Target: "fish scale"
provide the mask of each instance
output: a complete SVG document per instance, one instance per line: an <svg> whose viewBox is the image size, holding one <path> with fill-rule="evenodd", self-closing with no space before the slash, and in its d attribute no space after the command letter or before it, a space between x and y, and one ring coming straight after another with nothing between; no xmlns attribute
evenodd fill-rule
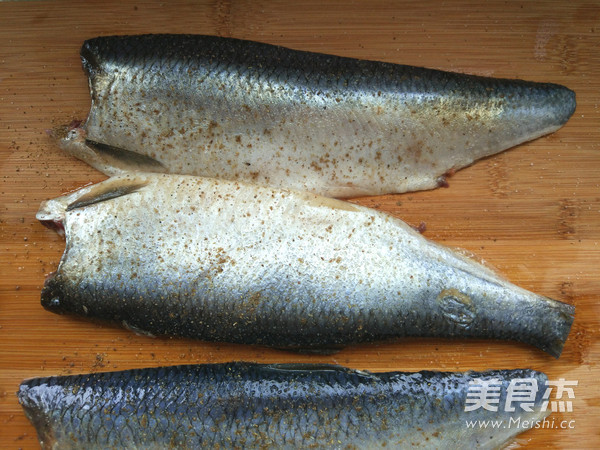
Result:
<svg viewBox="0 0 600 450"><path fill-rule="evenodd" d="M132 174L120 176L43 203L37 216L43 223L66 232L66 249L56 272L47 278L42 291L42 305L50 311L80 315L127 326L138 333L189 337L206 340L243 343L313 351L330 351L345 345L411 336L507 339L528 343L559 357L573 321L574 307L518 288L475 261L426 239L405 223L383 213L346 202L305 193L236 182L188 176L160 174Z"/></svg>
<svg viewBox="0 0 600 450"><path fill-rule="evenodd" d="M18 398L27 416L35 426L43 448L215 448L290 448L307 447L410 448L438 448L443 447L496 448L550 414L542 406L544 389L537 389L530 400L534 409L529 413L518 406L513 413L505 412L503 408L511 382L526 379L541 387L548 380L544 374L531 370L521 370L455 373L435 372L404 373L400 372L370 373L324 364L279 364L269 365L235 362L234 363L179 366L30 379L21 383ZM498 411L484 409L468 412L465 408L469 386L496 379L499 386ZM531 421L529 426L466 427L467 420Z"/></svg>
<svg viewBox="0 0 600 450"><path fill-rule="evenodd" d="M81 50L83 66L89 78L92 106L84 126L60 133L62 148L110 175L131 171L177 173L247 181L273 186L298 189L335 197L382 194L434 188L443 183L444 175L484 157L559 129L575 110L575 93L556 84L497 79L300 51L256 42L210 36L184 35L105 36L85 41Z"/></svg>

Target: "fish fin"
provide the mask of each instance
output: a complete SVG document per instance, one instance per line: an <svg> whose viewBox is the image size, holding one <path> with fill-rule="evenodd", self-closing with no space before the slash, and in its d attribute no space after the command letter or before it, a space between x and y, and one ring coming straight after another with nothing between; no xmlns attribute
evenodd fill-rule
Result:
<svg viewBox="0 0 600 450"><path fill-rule="evenodd" d="M324 207L333 209L342 210L353 212L359 211L360 207L352 203L346 201L301 191L296 191L308 205L315 207Z"/></svg>
<svg viewBox="0 0 600 450"><path fill-rule="evenodd" d="M119 175L130 172L145 172L164 173L168 171L162 163L152 157L129 150L87 139L87 133L83 128L76 126L78 122L74 122L74 126L64 126L56 128L50 133L62 150L83 161L100 171L110 176Z"/></svg>
<svg viewBox="0 0 600 450"><path fill-rule="evenodd" d="M505 285L508 281L506 277L496 268L475 254L467 250L460 248L450 248L431 242L431 257L441 258L439 260L451 265L456 269L499 286Z"/></svg>
<svg viewBox="0 0 600 450"><path fill-rule="evenodd" d="M136 178L131 178L119 177L121 178L110 179L91 187L91 189L71 203L66 208L67 212L75 209L84 207L126 195L135 192L149 184L148 180Z"/></svg>
<svg viewBox="0 0 600 450"><path fill-rule="evenodd" d="M136 335L140 336L144 336L154 338L156 337L152 333L142 329L130 323L123 319L122 323L123 327L135 333Z"/></svg>
<svg viewBox="0 0 600 450"><path fill-rule="evenodd" d="M138 153L122 148L94 141L89 139L85 139L85 144L104 160L109 165L126 171L149 172L156 172L163 173L168 171L164 165L157 160L149 156Z"/></svg>
<svg viewBox="0 0 600 450"><path fill-rule="evenodd" d="M489 276L504 280L506 277L500 270L489 262L478 255L469 250L459 247L453 247L452 250L461 257L465 260L478 265L481 270L485 272Z"/></svg>
<svg viewBox="0 0 600 450"><path fill-rule="evenodd" d="M321 363L279 363L275 364L270 364L266 367L272 370L281 371L303 372L324 371L341 372L365 376L371 378L376 378L376 375L369 372L355 369L351 369L343 366L331 364Z"/></svg>
<svg viewBox="0 0 600 450"><path fill-rule="evenodd" d="M295 352L303 354L327 355L331 355L337 353L342 350L346 346L342 345L334 346L336 345L330 345L332 346L322 347L275 347L281 350Z"/></svg>

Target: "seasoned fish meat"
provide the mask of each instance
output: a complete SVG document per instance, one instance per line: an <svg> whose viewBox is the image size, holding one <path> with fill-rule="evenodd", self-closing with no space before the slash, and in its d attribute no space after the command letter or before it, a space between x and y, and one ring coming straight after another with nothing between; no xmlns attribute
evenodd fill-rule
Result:
<svg viewBox="0 0 600 450"><path fill-rule="evenodd" d="M406 373L397 372L379 373L362 372L331 365L318 365L229 363L211 365L181 366L32 379L21 383L18 396L28 418L35 425L43 449L100 448L190 449L208 448L498 448L519 433L540 423L549 413L541 404L547 378L543 373L527 370L452 373L430 372ZM532 397L508 399L509 386L515 387L517 382L531 389ZM478 407L473 401L474 385L492 400ZM494 386L498 393L495 403L484 386ZM478 421L493 421L505 426L481 426Z"/></svg>
<svg viewBox="0 0 600 450"><path fill-rule="evenodd" d="M83 66L89 80L92 102L90 113L82 127L73 129L62 137L62 148L109 175L132 171L176 173L248 181L271 186L297 189L334 197L381 194L430 189L445 183L444 176L490 155L559 129L575 110L575 94L561 85L481 77L407 66L299 51L261 43L213 36L176 35L105 36L85 41L81 50Z"/></svg>
<svg viewBox="0 0 600 450"><path fill-rule="evenodd" d="M65 231L66 249L56 273L47 278L42 293L42 303L49 311L70 313L112 321L143 333L178 336L298 349L331 348L354 343L411 336L468 337L519 340L559 357L573 320L574 307L519 288L462 255L425 239L404 222L372 209L312 194L200 177L160 174L133 174L116 177L42 204L37 216L42 222Z"/></svg>

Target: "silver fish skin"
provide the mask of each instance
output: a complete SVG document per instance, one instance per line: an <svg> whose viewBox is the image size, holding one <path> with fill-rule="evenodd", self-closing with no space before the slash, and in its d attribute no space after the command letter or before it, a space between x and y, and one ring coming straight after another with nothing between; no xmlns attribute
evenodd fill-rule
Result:
<svg viewBox="0 0 600 450"><path fill-rule="evenodd" d="M509 370L457 373L431 372L404 373L400 372L374 373L352 370L333 365L228 363L223 364L169 367L32 379L21 383L18 398L28 418L36 428L43 449L100 448L154 449L173 448L414 448L499 448L516 435L541 423L549 414L542 406L547 376L532 370ZM499 387L498 402L485 405L498 410L490 411L482 407L465 412L470 385L484 386L487 382ZM529 401L531 412L523 410L520 402L508 402L513 412L505 412L510 383L524 382L536 387ZM498 421L506 425L498 427L467 426L470 421Z"/></svg>
<svg viewBox="0 0 600 450"><path fill-rule="evenodd" d="M575 93L561 85L481 77L422 68L299 51L256 42L210 36L178 35L103 36L83 42L81 57L90 85L92 104L86 123L63 136L61 147L110 176L128 171L177 173L255 182L259 184L303 190L335 198L431 189L445 184L445 176L479 159L558 130L575 111Z"/></svg>
<svg viewBox="0 0 600 450"><path fill-rule="evenodd" d="M462 337L505 339L526 342L558 357L571 327L575 307L518 288L475 261L428 240L400 220L380 212L347 202L298 191L283 190L238 182L167 174L131 174L112 178L42 204L37 216L40 221L65 231L67 247L56 272L45 281L41 302L46 309L116 322L143 334L180 336L305 350L319 348L331 349L348 344L413 336Z"/></svg>

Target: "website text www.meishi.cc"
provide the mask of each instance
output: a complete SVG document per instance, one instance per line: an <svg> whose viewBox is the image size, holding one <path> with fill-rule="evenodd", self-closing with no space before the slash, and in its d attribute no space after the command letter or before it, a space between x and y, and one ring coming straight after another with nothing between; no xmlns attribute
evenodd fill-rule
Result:
<svg viewBox="0 0 600 450"><path fill-rule="evenodd" d="M558 420L546 418L542 420L538 420L534 421L530 420L524 420L520 417L514 418L510 417L508 421L502 420L466 420L465 423L468 428L478 428L507 429L515 428L516 429L528 429L533 428L537 429L541 428L546 429L575 429L575 420Z"/></svg>

